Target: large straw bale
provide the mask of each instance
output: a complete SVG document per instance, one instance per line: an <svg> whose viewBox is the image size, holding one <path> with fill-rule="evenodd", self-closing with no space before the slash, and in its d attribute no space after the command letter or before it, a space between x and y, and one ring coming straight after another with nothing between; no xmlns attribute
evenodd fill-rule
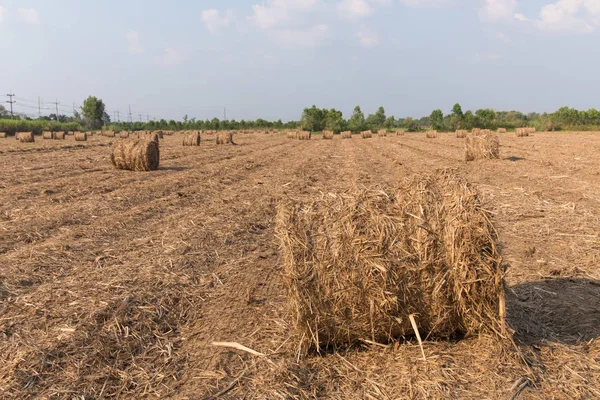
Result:
<svg viewBox="0 0 600 400"><path fill-rule="evenodd" d="M22 143L26 143L33 142L35 141L35 137L32 132L18 132L16 135L16 139L18 140Z"/></svg>
<svg viewBox="0 0 600 400"><path fill-rule="evenodd" d="M288 131L287 134L287 138L292 139L296 139L298 136L298 132L294 131Z"/></svg>
<svg viewBox="0 0 600 400"><path fill-rule="evenodd" d="M530 128L517 128L515 131L515 136L518 137L524 137L529 136L530 130Z"/></svg>
<svg viewBox="0 0 600 400"><path fill-rule="evenodd" d="M119 134L119 138L124 139L128 139L130 135L128 131L121 131ZM138 138L140 138L139 135L138 133Z"/></svg>
<svg viewBox="0 0 600 400"><path fill-rule="evenodd" d="M216 143L217 145L226 144L235 144L233 141L233 132L229 131L222 131L217 133L216 139Z"/></svg>
<svg viewBox="0 0 600 400"><path fill-rule="evenodd" d="M312 132L311 131L307 131L301 130L298 134L298 139L301 140L311 140L312 134Z"/></svg>
<svg viewBox="0 0 600 400"><path fill-rule="evenodd" d="M56 140L64 140L65 138L65 132L63 131L61 132L54 132L53 137Z"/></svg>
<svg viewBox="0 0 600 400"><path fill-rule="evenodd" d="M370 130L366 130L361 132L361 138L365 139L372 138L372 132Z"/></svg>
<svg viewBox="0 0 600 400"><path fill-rule="evenodd" d="M362 341L385 343L414 335L409 316L414 316L421 337L431 339L453 339L485 332L504 333L504 314L503 269L490 216L482 207L477 192L467 183L447 170L428 175L418 176L393 189L366 189L340 194L324 194L316 200L304 203L287 199L279 203L276 224L276 233L283 256L284 278L290 314L303 349L318 349L347 346Z"/></svg>
<svg viewBox="0 0 600 400"><path fill-rule="evenodd" d="M397 131L396 129L396 136L403 136L405 133L406 132L402 129L398 129Z"/></svg>
<svg viewBox="0 0 600 400"><path fill-rule="evenodd" d="M45 132L42 132L42 138L46 140L49 139L54 139L54 132L47 131L43 131Z"/></svg>
<svg viewBox="0 0 600 400"><path fill-rule="evenodd" d="M387 135L387 130L378 130L378 134L377 132L378 137L386 137Z"/></svg>
<svg viewBox="0 0 600 400"><path fill-rule="evenodd" d="M88 136L86 132L76 132L75 135L75 141L87 141L87 138Z"/></svg>
<svg viewBox="0 0 600 400"><path fill-rule="evenodd" d="M115 131L105 131L103 134L104 136L109 137L115 137L116 135Z"/></svg>
<svg viewBox="0 0 600 400"><path fill-rule="evenodd" d="M467 135L467 130L456 130L456 137L459 138L465 138Z"/></svg>
<svg viewBox="0 0 600 400"><path fill-rule="evenodd" d="M201 136L199 132L193 132L195 133L190 133L185 135L183 139L182 144L184 146L200 146L201 140Z"/></svg>
<svg viewBox="0 0 600 400"><path fill-rule="evenodd" d="M342 140L343 139L351 139L352 137L352 132L350 131L345 131L341 133Z"/></svg>
<svg viewBox="0 0 600 400"><path fill-rule="evenodd" d="M488 132L480 134L468 136L465 140L465 161L472 161L480 159L498 159L500 155L499 143L499 139L497 134L493 132Z"/></svg>
<svg viewBox="0 0 600 400"><path fill-rule="evenodd" d="M498 128L497 131L499 133L506 133L507 131L507 129L505 128Z"/></svg>
<svg viewBox="0 0 600 400"><path fill-rule="evenodd" d="M437 131L435 130L430 130L426 131L426 138L437 138Z"/></svg>
<svg viewBox="0 0 600 400"><path fill-rule="evenodd" d="M322 138L325 140L332 140L334 137L334 132L332 131L324 130L322 133Z"/></svg>
<svg viewBox="0 0 600 400"><path fill-rule="evenodd" d="M159 150L159 146L157 142L143 139L131 140L116 141L113 146L111 157L112 164L118 169L122 169L136 171L149 171L158 169L160 157Z"/></svg>
<svg viewBox="0 0 600 400"><path fill-rule="evenodd" d="M0 132L0 138L5 138L7 137L7 133L5 132Z"/></svg>

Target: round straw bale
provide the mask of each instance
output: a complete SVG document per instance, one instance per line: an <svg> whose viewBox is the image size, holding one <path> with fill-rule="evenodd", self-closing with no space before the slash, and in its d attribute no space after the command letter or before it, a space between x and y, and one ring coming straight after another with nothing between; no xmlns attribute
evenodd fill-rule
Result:
<svg viewBox="0 0 600 400"><path fill-rule="evenodd" d="M467 130L456 130L456 137L459 138L465 138L467 135Z"/></svg>
<svg viewBox="0 0 600 400"><path fill-rule="evenodd" d="M45 131L41 133L43 134L42 135L43 139L54 139L54 132Z"/></svg>
<svg viewBox="0 0 600 400"><path fill-rule="evenodd" d="M345 131L341 133L342 140L343 139L351 139L352 137L352 132L350 131Z"/></svg>
<svg viewBox="0 0 600 400"><path fill-rule="evenodd" d="M113 145L111 160L112 164L118 169L137 171L149 171L158 169L160 160L159 147L157 142L143 139L133 140L116 141Z"/></svg>
<svg viewBox="0 0 600 400"><path fill-rule="evenodd" d="M288 131L287 134L287 138L292 139L296 139L298 137L298 133L295 131Z"/></svg>
<svg viewBox="0 0 600 400"><path fill-rule="evenodd" d="M5 132L0 132L0 138L5 138L7 137L7 133Z"/></svg>
<svg viewBox="0 0 600 400"><path fill-rule="evenodd" d="M397 130L396 133L397 136L403 136L405 133L405 131L401 129L399 130Z"/></svg>
<svg viewBox="0 0 600 400"><path fill-rule="evenodd" d="M121 131L119 134L119 138L124 139L128 139L129 137L129 132L127 131Z"/></svg>
<svg viewBox="0 0 600 400"><path fill-rule="evenodd" d="M437 131L435 130L428 130L426 133L426 138L437 138Z"/></svg>
<svg viewBox="0 0 600 400"><path fill-rule="evenodd" d="M378 134L377 132L378 137L387 137L387 130L378 130Z"/></svg>
<svg viewBox="0 0 600 400"><path fill-rule="evenodd" d="M462 179L445 170L430 175L417 176L397 188L389 189L376 188L333 195L327 194L307 203L285 199L278 205L276 231L283 257L284 279L290 313L303 349L320 349L332 346L348 346L364 340L384 343L414 335L409 316L414 315L420 336L435 339L457 338L482 332L504 332L504 311L503 270L490 217L482 208L476 191Z"/></svg>
<svg viewBox="0 0 600 400"><path fill-rule="evenodd" d="M366 130L361 132L361 138L365 139L372 138L372 132L370 130Z"/></svg>
<svg viewBox="0 0 600 400"><path fill-rule="evenodd" d="M75 135L75 141L87 141L87 138L88 136L86 132L76 132Z"/></svg>
<svg viewBox="0 0 600 400"><path fill-rule="evenodd" d="M216 139L216 143L217 145L224 144L235 144L233 141L233 133L231 132L218 132L217 135Z"/></svg>
<svg viewBox="0 0 600 400"><path fill-rule="evenodd" d="M183 146L200 146L201 140L201 136L199 132L194 132L196 133L190 133L185 135L183 139Z"/></svg>
<svg viewBox="0 0 600 400"><path fill-rule="evenodd" d="M312 132L311 131L307 131L301 130L298 134L298 139L301 140L311 140L312 134Z"/></svg>
<svg viewBox="0 0 600 400"><path fill-rule="evenodd" d="M491 132L482 133L478 135L472 135L467 137L465 141L465 161L472 161L480 159L498 159L500 155L499 144L499 139L497 133Z"/></svg>
<svg viewBox="0 0 600 400"><path fill-rule="evenodd" d="M65 138L65 132L54 132L54 139L57 140L64 140Z"/></svg>
<svg viewBox="0 0 600 400"><path fill-rule="evenodd" d="M324 130L322 133L323 139L326 140L332 140L334 137L334 132L332 131Z"/></svg>
<svg viewBox="0 0 600 400"><path fill-rule="evenodd" d="M114 137L116 136L115 131L107 131L103 133L105 135L103 136L110 137Z"/></svg>
<svg viewBox="0 0 600 400"><path fill-rule="evenodd" d="M497 131L499 133L506 133L507 131L507 129L505 128L498 128Z"/></svg>
<svg viewBox="0 0 600 400"><path fill-rule="evenodd" d="M158 135L159 139L163 139L164 137L164 132L162 131L155 131L157 132L153 132L156 133Z"/></svg>
<svg viewBox="0 0 600 400"><path fill-rule="evenodd" d="M32 132L18 132L16 136L18 140L22 143L34 142L35 140L35 138Z"/></svg>

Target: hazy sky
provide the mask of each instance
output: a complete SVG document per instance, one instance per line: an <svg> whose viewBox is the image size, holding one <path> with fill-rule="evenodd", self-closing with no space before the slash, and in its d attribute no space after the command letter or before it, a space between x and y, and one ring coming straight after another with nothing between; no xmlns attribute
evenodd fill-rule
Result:
<svg viewBox="0 0 600 400"><path fill-rule="evenodd" d="M439 107L447 114L456 101L466 109L490 107L499 110L552 111L565 104L579 109L600 108L600 0L197 0L162 1L156 0L99 1L53 0L0 0L0 94L12 91L17 95L16 110L37 116L37 100L40 96L45 107L55 107L49 103L57 98L65 114L90 94L103 99L111 116L119 109L121 119L126 118L129 104L136 121L140 113L151 118L222 117L226 105L228 118L298 119L303 108L311 105L342 110L346 118L357 103L368 114L383 104L388 115L420 117Z"/></svg>

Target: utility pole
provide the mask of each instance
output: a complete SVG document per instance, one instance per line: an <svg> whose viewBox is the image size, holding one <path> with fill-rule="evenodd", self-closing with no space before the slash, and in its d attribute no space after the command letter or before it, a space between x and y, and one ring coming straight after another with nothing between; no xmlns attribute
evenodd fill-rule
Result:
<svg viewBox="0 0 600 400"><path fill-rule="evenodd" d="M51 104L55 104L56 108L56 119L57 123L59 121L58 106L61 103L57 101L57 98L55 102L51 102Z"/></svg>
<svg viewBox="0 0 600 400"><path fill-rule="evenodd" d="M39 96L38 97L38 117L41 118L41 100Z"/></svg>
<svg viewBox="0 0 600 400"><path fill-rule="evenodd" d="M11 93L12 94L7 94L7 98L8 96L10 100L6 102L9 103L10 103L11 118L12 120L14 116L13 113L13 104L17 102L13 100L13 97L16 95Z"/></svg>
<svg viewBox="0 0 600 400"><path fill-rule="evenodd" d="M117 122L120 122L120 117L119 113L120 114L119 110L117 110L115 111Z"/></svg>
<svg viewBox="0 0 600 400"><path fill-rule="evenodd" d="M226 107L224 107L224 120L227 120Z"/></svg>
<svg viewBox="0 0 600 400"><path fill-rule="evenodd" d="M132 118L131 107L129 104L128 122L131 123L133 122Z"/></svg>
<svg viewBox="0 0 600 400"><path fill-rule="evenodd" d="M147 117L147 122L149 122L149 115L145 116Z"/></svg>

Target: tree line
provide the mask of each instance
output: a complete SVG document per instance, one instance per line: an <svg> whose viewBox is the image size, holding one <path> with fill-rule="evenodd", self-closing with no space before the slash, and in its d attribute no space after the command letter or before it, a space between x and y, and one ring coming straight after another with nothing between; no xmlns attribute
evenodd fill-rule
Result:
<svg viewBox="0 0 600 400"><path fill-rule="evenodd" d="M341 110L320 108L314 105L303 110L299 121L270 121L260 118L253 120L221 120L217 118L202 120L185 116L180 121L163 119L144 122L114 122L106 112L104 101L94 96L89 96L84 102L80 112L75 111L73 117L53 114L34 119L19 115L11 122L6 121L10 116L4 107L0 105L0 130L11 133L16 130L28 130L36 132L40 130L97 130L101 129L116 130L238 130L265 129L295 129L300 127L313 132L327 130L337 133L344 131L360 132L366 130L393 129L403 129L409 132L428 129L435 129L439 131L453 131L457 129L495 129L499 127L510 129L529 126L542 130L600 130L600 112L592 108L586 111L563 107L552 113L524 113L517 111L496 111L492 109L464 110L457 102L446 115L440 108L432 111L430 115L417 119L411 117L399 118L387 116L384 107L379 107L375 113L365 116L360 106L356 106L349 118L345 119Z"/></svg>

